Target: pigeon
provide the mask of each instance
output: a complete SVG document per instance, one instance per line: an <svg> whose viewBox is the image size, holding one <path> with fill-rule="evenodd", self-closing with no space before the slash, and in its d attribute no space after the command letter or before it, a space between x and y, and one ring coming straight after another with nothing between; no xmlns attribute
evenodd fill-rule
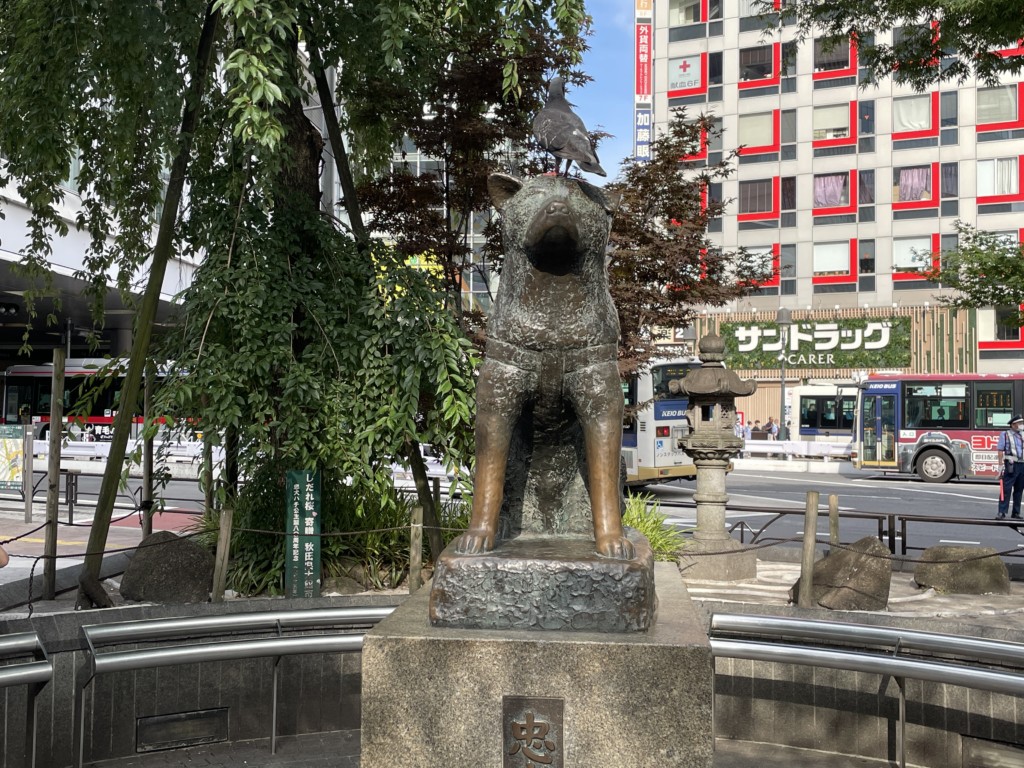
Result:
<svg viewBox="0 0 1024 768"><path fill-rule="evenodd" d="M573 160L581 170L599 175L603 177L607 175L601 166L591 143L586 127L582 121L572 110L565 97L564 79L560 77L554 77L550 82L547 102L534 118L532 125L533 133L541 148L552 154L556 159L556 176L561 159L567 160L565 175L567 176Z"/></svg>

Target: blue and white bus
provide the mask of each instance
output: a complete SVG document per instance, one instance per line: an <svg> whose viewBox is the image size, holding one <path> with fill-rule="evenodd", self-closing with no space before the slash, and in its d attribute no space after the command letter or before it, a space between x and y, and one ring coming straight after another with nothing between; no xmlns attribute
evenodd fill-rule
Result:
<svg viewBox="0 0 1024 768"><path fill-rule="evenodd" d="M688 399L678 384L693 370L702 366L699 359L693 357L658 361L651 364L650 369L634 376L622 385L626 408L626 418L623 429L623 445L622 454L625 462L627 486L638 487L651 484L695 477L696 470L691 458L678 447L678 439L690 433L690 425L686 414Z"/></svg>

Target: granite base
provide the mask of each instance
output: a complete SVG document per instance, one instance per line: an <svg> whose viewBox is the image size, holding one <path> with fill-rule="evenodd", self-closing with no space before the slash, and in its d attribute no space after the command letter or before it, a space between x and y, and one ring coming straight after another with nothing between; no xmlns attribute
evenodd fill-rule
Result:
<svg viewBox="0 0 1024 768"><path fill-rule="evenodd" d="M636 530L625 529L636 553L630 560L615 560L596 555L592 538L525 534L503 543L493 551L478 555L460 555L450 544L438 560L430 591L430 622L435 626L482 629L518 629L611 632L646 631L654 618L656 607L653 552L646 538Z"/></svg>
<svg viewBox="0 0 1024 768"><path fill-rule="evenodd" d="M541 756L551 768L651 768L711 768L713 753L713 663L707 635L674 564L659 563L654 567L659 599L658 618L648 631L631 634L511 630L504 631L431 627L425 591L409 598L396 612L366 635L362 657L362 768L436 768L440 766L471 766L475 768L527 768L529 751Z"/></svg>

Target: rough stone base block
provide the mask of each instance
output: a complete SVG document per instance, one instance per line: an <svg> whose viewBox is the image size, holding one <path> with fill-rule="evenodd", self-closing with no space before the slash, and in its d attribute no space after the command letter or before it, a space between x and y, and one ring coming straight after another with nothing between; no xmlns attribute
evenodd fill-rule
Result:
<svg viewBox="0 0 1024 768"><path fill-rule="evenodd" d="M426 591L409 598L396 612L366 635L362 657L362 768L436 768L441 765L480 768L526 768L528 762L558 768L653 768L711 768L713 753L713 663L706 633L675 566L658 562L655 569L660 604L656 623L646 632L632 634L435 628L428 623Z"/></svg>
<svg viewBox="0 0 1024 768"><path fill-rule="evenodd" d="M438 560L431 588L429 620L435 626L483 629L522 629L621 632L645 631L651 624L656 608L653 553L646 537L629 528L626 536L634 545L635 557L627 562L597 556L592 538L521 535L500 545L495 551L481 555L458 555L450 545Z"/></svg>
<svg viewBox="0 0 1024 768"><path fill-rule="evenodd" d="M694 539L687 544L684 553L692 553L691 558L684 554L679 561L679 567L684 579L731 581L757 578L757 565L756 552L748 549L741 543L730 538L709 540L705 539Z"/></svg>

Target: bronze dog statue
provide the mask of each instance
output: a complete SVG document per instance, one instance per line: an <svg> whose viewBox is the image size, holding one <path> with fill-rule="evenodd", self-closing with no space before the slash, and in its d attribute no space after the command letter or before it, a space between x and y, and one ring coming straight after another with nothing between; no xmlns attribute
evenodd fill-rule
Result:
<svg viewBox="0 0 1024 768"><path fill-rule="evenodd" d="M623 399L617 364L618 317L608 289L606 250L612 215L619 199L581 180L543 176L524 181L496 173L487 181L491 198L502 215L505 259L489 329L486 358L481 368L477 388L475 491L469 528L454 543L459 554L476 554L491 551L499 541L499 516L507 496L506 469L525 420L535 445L574 429L582 434L579 447L568 452L588 494L596 552L604 557L627 560L634 556L633 544L625 537L621 521L620 465ZM542 507L559 506L558 494L541 490ZM530 450L515 460L541 463ZM547 484L563 489L571 483L558 477ZM557 517L558 510L541 509L545 521ZM550 532L558 527L545 523L540 529Z"/></svg>

